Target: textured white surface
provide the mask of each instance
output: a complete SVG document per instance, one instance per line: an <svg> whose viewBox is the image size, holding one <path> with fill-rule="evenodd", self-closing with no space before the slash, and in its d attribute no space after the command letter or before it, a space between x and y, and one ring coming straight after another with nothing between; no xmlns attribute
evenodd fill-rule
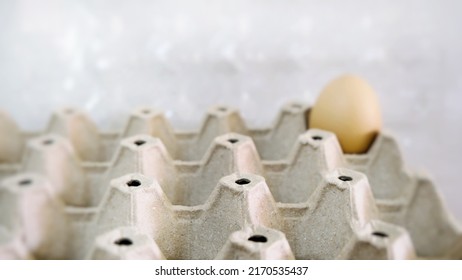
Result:
<svg viewBox="0 0 462 280"><path fill-rule="evenodd" d="M431 173L453 212L462 220L462 187L458 176L462 165L461 101L462 81L462 38L460 31L462 24L462 2L457 0L397 1L288 1L278 0L256 1L194 0L166 1L42 0L0 0L0 107L9 113L27 130L43 128L54 109L64 105L73 105L87 110L100 127L107 129L121 128L129 111L139 105L149 105L163 109L178 128L196 128L207 107L219 103L241 108L242 114L251 126L265 126L273 119L283 103L293 99L313 103L318 93L329 80L345 72L354 72L368 79L378 92L383 106L385 126L397 136L408 165L414 169L423 169Z"/></svg>

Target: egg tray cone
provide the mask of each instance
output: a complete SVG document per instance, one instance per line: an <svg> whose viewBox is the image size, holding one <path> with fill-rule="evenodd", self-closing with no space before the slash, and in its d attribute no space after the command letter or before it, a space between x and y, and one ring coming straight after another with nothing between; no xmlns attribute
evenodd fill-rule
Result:
<svg viewBox="0 0 462 280"><path fill-rule="evenodd" d="M462 259L462 230L447 211L436 188L426 176L406 171L396 141L386 133L379 134L367 154L355 155L343 154L335 134L317 129L306 129L309 106L299 103L290 103L283 107L272 127L267 129L249 129L236 110L221 106L210 108L199 132L175 132L161 112L148 108L137 109L130 116L123 130L119 132L101 132L85 114L69 107L54 114L44 132L22 132L6 114L0 114L0 257L6 259L415 259Z"/></svg>

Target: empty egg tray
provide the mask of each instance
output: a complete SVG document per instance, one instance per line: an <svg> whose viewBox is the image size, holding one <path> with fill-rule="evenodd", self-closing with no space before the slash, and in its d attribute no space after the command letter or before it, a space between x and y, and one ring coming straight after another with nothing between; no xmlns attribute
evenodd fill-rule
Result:
<svg viewBox="0 0 462 280"><path fill-rule="evenodd" d="M55 112L43 133L22 132L6 114L0 114L0 258L7 259L415 259L462 259L462 229L449 215L433 183L424 175L412 173L405 169L396 141L386 133L379 134L367 154L355 155L343 154L335 134L317 129L307 129L308 106L297 102L285 105L270 129L248 129L236 109L219 106L210 109L199 132L175 132L161 112L148 108L135 109L121 133L100 132L86 114L70 108Z"/></svg>

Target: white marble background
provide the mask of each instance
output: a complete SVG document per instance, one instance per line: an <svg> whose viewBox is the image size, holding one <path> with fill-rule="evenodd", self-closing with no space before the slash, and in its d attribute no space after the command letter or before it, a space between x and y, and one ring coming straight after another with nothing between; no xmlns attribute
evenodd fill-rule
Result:
<svg viewBox="0 0 462 280"><path fill-rule="evenodd" d="M364 76L378 91L383 107L385 126L397 136L408 165L414 169L426 170L433 176L452 212L462 221L462 130L462 0L403 0L399 1L335 0L267 0L227 1L223 0L135 1L111 0L0 0L0 108L10 113L25 130L36 130L44 127L53 109L67 104L86 109L102 129L119 129L130 111L139 104L162 108L177 128L197 128L207 107L217 103L239 107L250 126L264 126L270 123L283 103L294 99L311 103L326 82L344 72L353 72Z"/></svg>

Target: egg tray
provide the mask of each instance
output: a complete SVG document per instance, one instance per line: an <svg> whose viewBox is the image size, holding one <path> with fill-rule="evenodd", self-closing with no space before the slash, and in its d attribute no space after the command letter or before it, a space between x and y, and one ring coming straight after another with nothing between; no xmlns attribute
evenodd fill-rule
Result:
<svg viewBox="0 0 462 280"><path fill-rule="evenodd" d="M248 129L237 110L222 106L211 107L199 132L175 132L160 111L148 108L137 109L130 116L123 130L117 133L101 133L85 114L71 108L59 110L52 117L45 131L40 133L22 132L6 114L0 114L0 258L9 259L298 259L462 259L462 229L447 211L435 187L426 176L406 171L396 141L387 133L380 134L366 154L357 155L343 154L337 139L333 133L317 129L306 129L310 107L300 103L290 103L283 107L272 127L267 129Z"/></svg>

